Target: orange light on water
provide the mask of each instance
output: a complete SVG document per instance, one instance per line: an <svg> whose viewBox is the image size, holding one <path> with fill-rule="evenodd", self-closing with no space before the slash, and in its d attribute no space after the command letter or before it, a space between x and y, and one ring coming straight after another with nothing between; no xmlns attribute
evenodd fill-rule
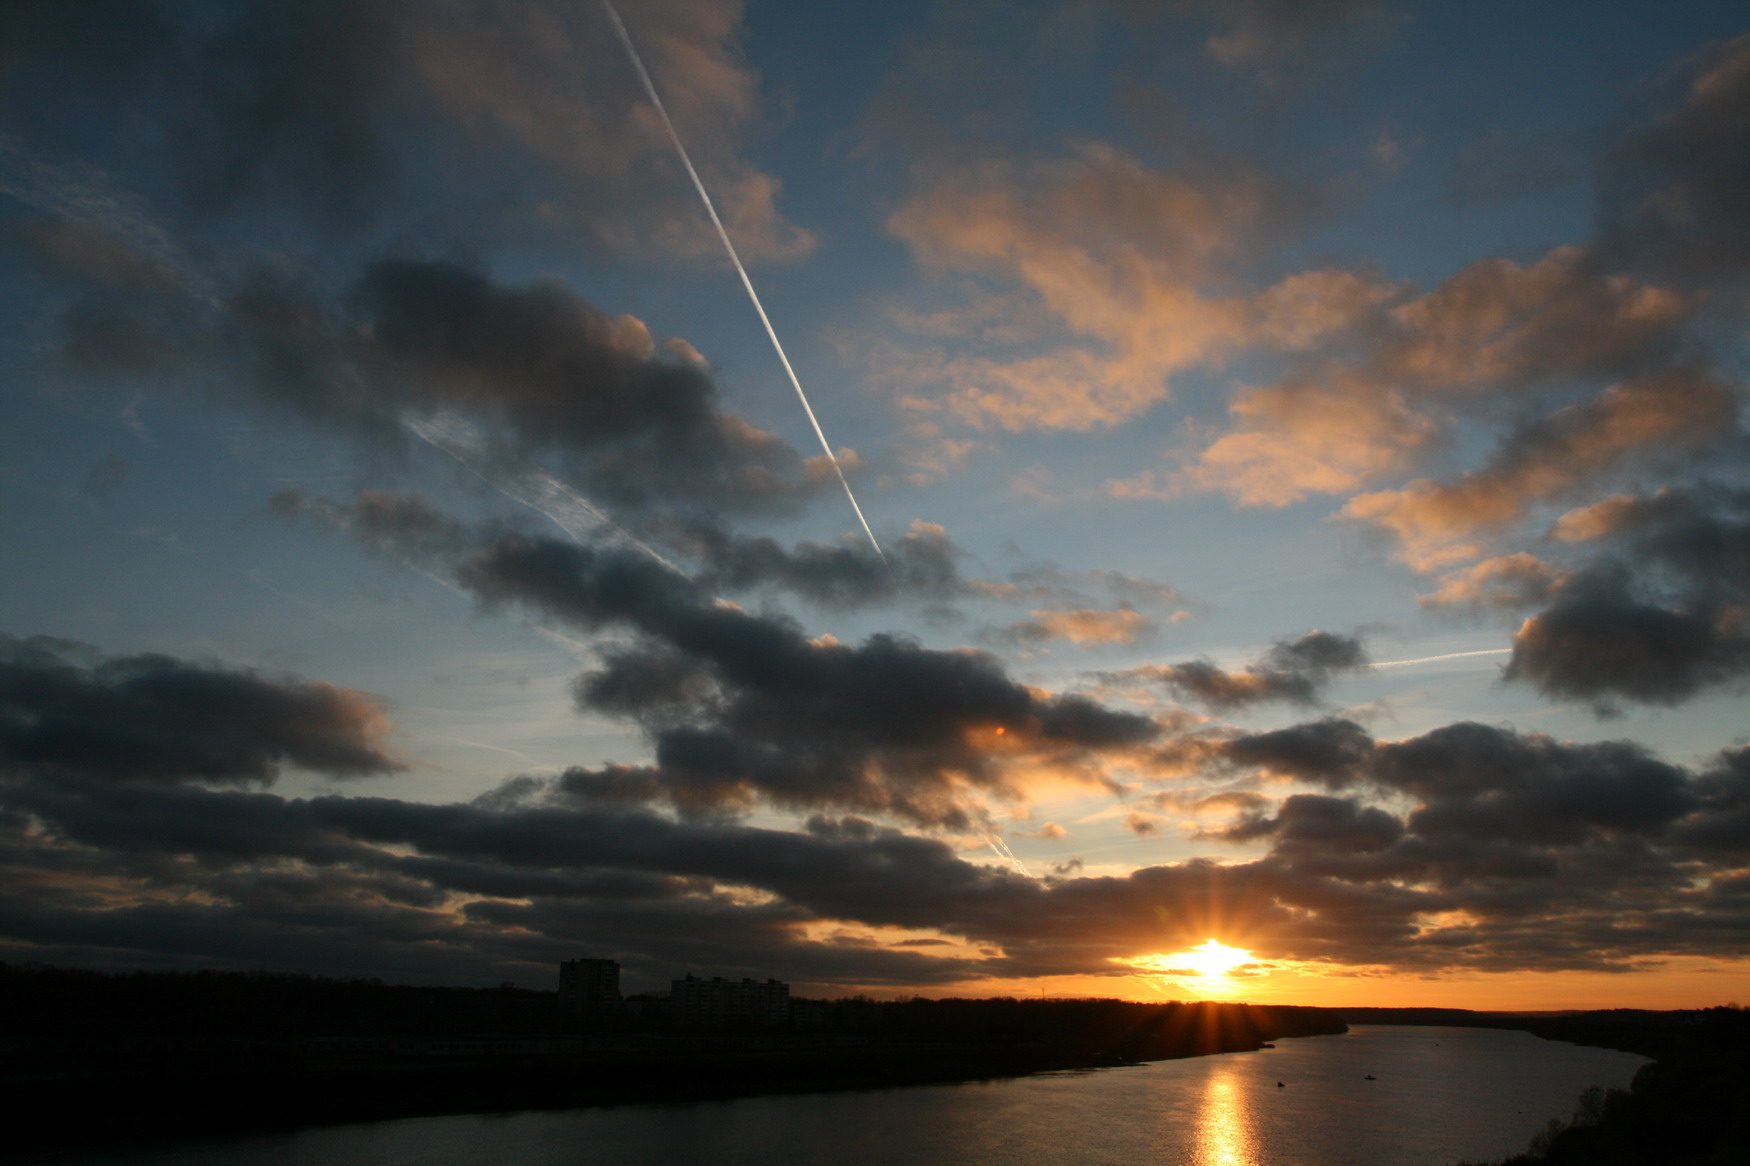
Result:
<svg viewBox="0 0 1750 1166"><path fill-rule="evenodd" d="M1232 1071L1214 1071L1206 1089L1197 1123L1196 1166L1258 1166L1261 1161L1260 1148L1255 1136L1246 1087Z"/></svg>

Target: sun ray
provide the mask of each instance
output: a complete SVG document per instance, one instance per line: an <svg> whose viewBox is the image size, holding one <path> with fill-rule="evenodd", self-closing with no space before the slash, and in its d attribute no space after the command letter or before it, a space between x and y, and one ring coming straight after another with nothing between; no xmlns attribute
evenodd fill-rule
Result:
<svg viewBox="0 0 1750 1166"><path fill-rule="evenodd" d="M1253 960L1250 952L1223 944L1211 937L1203 944L1189 951L1169 958L1193 969L1199 977L1211 979L1223 977L1236 968Z"/></svg>

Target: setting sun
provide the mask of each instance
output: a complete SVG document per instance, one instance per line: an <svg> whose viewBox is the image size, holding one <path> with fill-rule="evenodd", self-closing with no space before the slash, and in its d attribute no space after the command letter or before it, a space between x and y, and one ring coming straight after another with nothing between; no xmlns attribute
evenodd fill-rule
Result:
<svg viewBox="0 0 1750 1166"><path fill-rule="evenodd" d="M1235 968L1251 961L1253 957L1250 952L1222 944L1212 938L1198 947L1179 955L1168 957L1171 962L1184 965L1194 970L1198 976L1205 978L1216 978L1224 976Z"/></svg>
<svg viewBox="0 0 1750 1166"><path fill-rule="evenodd" d="M1249 951L1224 944L1212 938L1196 947L1176 952L1152 955L1129 961L1130 965L1155 977L1176 978L1183 985L1201 993L1214 994L1229 991L1235 985L1231 974L1238 969L1256 963L1256 957Z"/></svg>

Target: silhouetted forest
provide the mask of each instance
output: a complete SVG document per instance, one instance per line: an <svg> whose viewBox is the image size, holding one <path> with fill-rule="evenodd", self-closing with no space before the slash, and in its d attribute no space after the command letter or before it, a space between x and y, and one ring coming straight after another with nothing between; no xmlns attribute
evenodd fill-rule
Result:
<svg viewBox="0 0 1750 1166"><path fill-rule="evenodd" d="M15 1041L46 1037L57 1043L83 1038L108 1044L171 1038L187 1044L304 1037L313 1033L392 1035L447 1035L486 1031L527 1034L555 1029L555 994L506 986L490 989L393 985L371 980L341 980L283 973L202 971L109 973L0 963L0 1031Z"/></svg>
<svg viewBox="0 0 1750 1166"><path fill-rule="evenodd" d="M1113 1000L948 999L796 1001L789 1030L675 1030L661 1007L636 1008L588 1027L560 1015L556 993L514 989L427 988L260 973L98 973L0 964L0 1083L13 1103L12 1142L24 1144L223 1133L424 1114L566 1107L605 1102L684 1099L966 1080L1252 1049L1275 1039L1346 1031L1338 1015L1324 1009L1212 1003L1139 1004Z"/></svg>

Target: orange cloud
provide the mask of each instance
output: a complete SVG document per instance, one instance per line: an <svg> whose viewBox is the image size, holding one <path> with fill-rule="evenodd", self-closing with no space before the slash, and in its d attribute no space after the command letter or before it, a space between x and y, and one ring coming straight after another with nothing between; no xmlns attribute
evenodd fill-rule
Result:
<svg viewBox="0 0 1750 1166"><path fill-rule="evenodd" d="M1490 393L1570 375L1596 374L1623 367L1664 345L1694 305L1689 297L1602 270L1589 250L1558 246L1531 266L1494 258L1472 264L1427 293L1407 298L1404 289L1341 271L1328 270L1292 275L1254 298L1246 342L1307 354L1312 364L1271 385L1243 390L1231 402L1232 426L1209 442L1171 486L1223 491L1243 505L1282 506L1315 494L1345 494L1400 468L1451 423L1458 394Z"/></svg>
<svg viewBox="0 0 1750 1166"><path fill-rule="evenodd" d="M1247 307L1242 297L1208 297L1199 287L1269 213L1270 196L1262 180L1247 174L1200 182L1153 170L1110 146L1093 142L1064 159L1021 161L994 160L937 182L915 195L892 216L888 225L929 268L997 276L1020 288L1068 338L1040 354L938 357L926 377L901 377L904 406L913 412L942 413L971 428L1082 430L1123 423L1169 396L1172 374L1218 355L1243 333ZM935 328L953 317L931 316Z"/></svg>
<svg viewBox="0 0 1750 1166"><path fill-rule="evenodd" d="M1323 341L1363 324L1393 299L1402 294L1400 288L1348 270L1333 268L1296 273L1282 279L1255 298L1253 340L1286 350L1306 350Z"/></svg>
<svg viewBox="0 0 1750 1166"><path fill-rule="evenodd" d="M1405 562L1419 569L1436 569L1476 553L1461 541L1481 532L1499 529L1520 518L1533 503L1553 498L1616 466L1635 451L1652 445L1696 445L1730 427L1737 406L1731 389L1703 374L1681 370L1612 386L1593 400L1562 410L1512 436L1490 465L1447 484L1418 479L1401 489L1357 495L1340 512L1345 517L1374 524L1397 536Z"/></svg>
<svg viewBox="0 0 1750 1166"><path fill-rule="evenodd" d="M1640 502L1633 495L1618 493L1585 506L1568 511L1558 518L1551 532L1552 537L1559 541L1572 543L1590 541L1607 536L1623 526L1639 508Z"/></svg>
<svg viewBox="0 0 1750 1166"><path fill-rule="evenodd" d="M1693 306L1683 295L1602 270L1586 248L1561 245L1529 267L1496 257L1473 263L1429 293L1390 311L1394 331L1380 355L1382 373L1436 389L1479 388L1560 374L1613 369L1664 340Z"/></svg>
<svg viewBox="0 0 1750 1166"><path fill-rule="evenodd" d="M1418 598L1420 606L1431 608L1516 608L1534 605L1548 599L1563 576L1563 572L1529 553L1519 552L1487 559L1444 576L1437 591Z"/></svg>
<svg viewBox="0 0 1750 1166"><path fill-rule="evenodd" d="M1154 630L1155 624L1140 612L1126 607L1114 610L1057 610L1041 609L1030 612L1030 619L1011 626L1010 634L1022 638L1038 640L1062 640L1079 645L1134 644L1138 639Z"/></svg>
<svg viewBox="0 0 1750 1166"><path fill-rule="evenodd" d="M1286 506L1313 494L1344 493L1399 467L1433 434L1434 422L1409 407L1397 393L1380 393L1370 384L1338 373L1320 382L1287 383L1244 392L1229 407L1237 422L1232 431L1208 445L1181 478L1195 488L1225 491L1245 506Z"/></svg>

